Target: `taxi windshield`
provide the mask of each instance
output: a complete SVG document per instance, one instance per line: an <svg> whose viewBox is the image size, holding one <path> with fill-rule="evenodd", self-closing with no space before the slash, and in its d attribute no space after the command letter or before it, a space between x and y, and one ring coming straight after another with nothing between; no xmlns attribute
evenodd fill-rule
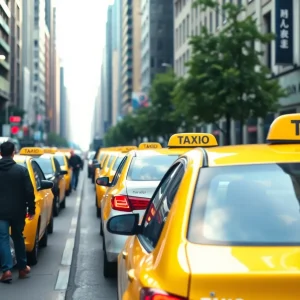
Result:
<svg viewBox="0 0 300 300"><path fill-rule="evenodd" d="M39 157L41 158L35 158L35 160L39 165L45 175L52 174L54 173L53 166L52 168L52 163L50 158L43 158Z"/></svg>
<svg viewBox="0 0 300 300"><path fill-rule="evenodd" d="M120 156L122 157L119 157L116 159L114 164L112 168L112 171L116 171L124 157L125 156Z"/></svg>
<svg viewBox="0 0 300 300"><path fill-rule="evenodd" d="M156 155L152 156L148 156L134 157L131 162L130 168L129 168L127 176L127 180L132 181L160 181L167 171L172 164L178 157L177 155Z"/></svg>
<svg viewBox="0 0 300 300"><path fill-rule="evenodd" d="M188 235L188 240L194 243L220 245L300 245L300 163L279 163L275 164L243 165L205 168L200 171L191 211Z"/></svg>
<svg viewBox="0 0 300 300"><path fill-rule="evenodd" d="M64 157L60 155L56 155L55 157L59 163L60 165L61 166L65 166L65 164Z"/></svg>

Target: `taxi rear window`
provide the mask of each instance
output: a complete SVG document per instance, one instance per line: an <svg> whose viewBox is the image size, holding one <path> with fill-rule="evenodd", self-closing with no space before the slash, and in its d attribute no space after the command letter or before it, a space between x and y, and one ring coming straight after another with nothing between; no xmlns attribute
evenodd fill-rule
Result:
<svg viewBox="0 0 300 300"><path fill-rule="evenodd" d="M132 181L160 181L174 161L178 158L178 155L156 155L154 156L150 156L134 157L131 162L130 168L129 168L127 176L127 180Z"/></svg>
<svg viewBox="0 0 300 300"><path fill-rule="evenodd" d="M188 235L188 240L193 243L219 245L300 245L300 163L279 163L275 164L243 165L205 168L200 171L190 216Z"/></svg>
<svg viewBox="0 0 300 300"><path fill-rule="evenodd" d="M37 158L35 159L41 168L44 173L44 174L48 175L49 174L53 174L54 172L54 171L51 160L50 158Z"/></svg>

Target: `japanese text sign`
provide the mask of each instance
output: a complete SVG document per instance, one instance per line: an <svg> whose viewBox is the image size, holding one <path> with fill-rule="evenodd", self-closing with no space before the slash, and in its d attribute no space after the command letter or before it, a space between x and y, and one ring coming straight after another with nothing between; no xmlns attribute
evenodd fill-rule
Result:
<svg viewBox="0 0 300 300"><path fill-rule="evenodd" d="M293 44L293 0L276 0L276 49L275 63L278 65L291 65L294 63L293 56L294 51L293 50L294 45Z"/></svg>

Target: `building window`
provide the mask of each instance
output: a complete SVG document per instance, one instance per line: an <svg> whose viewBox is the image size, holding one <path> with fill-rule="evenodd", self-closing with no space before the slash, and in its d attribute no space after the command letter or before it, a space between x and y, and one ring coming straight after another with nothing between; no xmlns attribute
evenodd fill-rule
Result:
<svg viewBox="0 0 300 300"><path fill-rule="evenodd" d="M189 27L190 17L188 13L187 17L186 28L186 36L189 37L190 33L190 32L189 29L190 31Z"/></svg>
<svg viewBox="0 0 300 300"><path fill-rule="evenodd" d="M34 46L37 47L39 46L38 40L34 40Z"/></svg>
<svg viewBox="0 0 300 300"><path fill-rule="evenodd" d="M153 56L151 56L150 64L151 68L155 67L155 60Z"/></svg>
<svg viewBox="0 0 300 300"><path fill-rule="evenodd" d="M209 30L212 34L213 28L213 17L212 12L210 12L209 19Z"/></svg>
<svg viewBox="0 0 300 300"><path fill-rule="evenodd" d="M162 40L159 39L157 42L157 50L162 50L163 48L163 44Z"/></svg>
<svg viewBox="0 0 300 300"><path fill-rule="evenodd" d="M215 20L216 24L215 22L216 26L216 29L220 28L219 27L219 6L216 7L215 18L216 18Z"/></svg>
<svg viewBox="0 0 300 300"><path fill-rule="evenodd" d="M34 80L37 81L39 80L39 75L38 74L34 74Z"/></svg>
<svg viewBox="0 0 300 300"><path fill-rule="evenodd" d="M222 10L222 21L224 25L226 22L226 14L224 10ZM223 7L226 3L226 0L223 0L222 3Z"/></svg>
<svg viewBox="0 0 300 300"><path fill-rule="evenodd" d="M34 64L36 70L37 68L38 70L39 66L38 62L35 62Z"/></svg>

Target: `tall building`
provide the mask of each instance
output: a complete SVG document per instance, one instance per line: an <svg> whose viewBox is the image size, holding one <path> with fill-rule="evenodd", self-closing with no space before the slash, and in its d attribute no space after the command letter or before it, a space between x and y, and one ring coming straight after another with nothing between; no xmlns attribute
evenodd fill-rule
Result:
<svg viewBox="0 0 300 300"><path fill-rule="evenodd" d="M60 105L61 105L60 94L61 83L60 72L60 60L58 55L55 51L54 60L54 71L55 77L54 75L55 81L55 94L54 113L54 124L55 132L59 134L60 134L60 114L61 110Z"/></svg>
<svg viewBox="0 0 300 300"><path fill-rule="evenodd" d="M292 113L300 113L300 52L299 33L300 25L298 16L300 12L300 2L291 0L283 1L276 5L275 0L264 1L256 0L234 0L232 3L246 5L246 11L245 15L251 15L256 21L258 27L263 33L272 32L277 35L277 39L268 44L266 47L257 42L255 44L255 48L259 51L264 51L263 63L269 67L274 77L277 77L281 86L288 91L288 97L279 100L280 106L278 114L270 114L264 119L251 119L243 128L244 143L261 143L265 141L270 125L274 118L281 114ZM205 12L201 12L199 8L191 8L192 1L176 0L174 3L174 32L175 36L174 43L174 58L175 72L180 76L184 76L188 69L183 65L190 59L191 51L189 43L189 36L196 35L200 33L201 26L206 26L208 30L212 33L222 30L226 23L226 17L217 11L209 10ZM232 121L231 139L233 144L240 143L240 127L238 121ZM220 146L224 143L224 135L214 125L208 125L205 131L212 132L218 137ZM288 30L284 34L285 38L281 38L280 25L284 18L284 23ZM219 124L220 128L225 128L225 120L220 120ZM281 42L284 42L283 47L281 47ZM281 15L281 10L285 11ZM289 16L295 16L291 19Z"/></svg>
<svg viewBox="0 0 300 300"><path fill-rule="evenodd" d="M67 97L65 84L64 67L61 66L60 69L60 136L64 137L62 138L67 138Z"/></svg>
<svg viewBox="0 0 300 300"><path fill-rule="evenodd" d="M45 33L45 99L46 109L45 128L45 132L49 132L50 130L50 123L53 117L53 113L51 109L51 105L50 90L51 90L50 83L50 35L49 30L46 26Z"/></svg>
<svg viewBox="0 0 300 300"><path fill-rule="evenodd" d="M34 107L33 86L33 37L34 19L33 0L23 0L22 3L22 22L22 73L22 85L21 89L22 101L22 107L26 112L24 117L23 124L29 129L31 129L30 125L35 124L35 111ZM32 135L32 129L28 134L28 135Z"/></svg>
<svg viewBox="0 0 300 300"><path fill-rule="evenodd" d="M46 27L45 16L45 0L34 0L34 18L33 43L33 84L34 107L35 111L35 139L39 141L39 140L43 140L43 136L45 132L46 109L45 94L45 31Z"/></svg>
<svg viewBox="0 0 300 300"><path fill-rule="evenodd" d="M21 108L22 104L21 96L22 90L22 29L22 0L11 0L10 5L11 10L10 27L10 104Z"/></svg>
<svg viewBox="0 0 300 300"><path fill-rule="evenodd" d="M9 75L10 69L10 43L9 39L10 31L10 21L11 13L7 3L9 1L0 1L0 17L1 21L0 32L0 55L3 55L0 60L0 109L4 109L5 105L9 99L10 95L10 85L9 81L10 79Z"/></svg>
<svg viewBox="0 0 300 300"><path fill-rule="evenodd" d="M141 88L140 83L141 54L140 52L141 20L140 1L123 0L122 7L122 114L125 115L129 113L131 109L131 100L133 92L139 92Z"/></svg>
<svg viewBox="0 0 300 300"><path fill-rule="evenodd" d="M167 67L171 67L173 64L173 57L174 51L173 42L173 29L174 25L173 6L173 0L142 0L141 3L142 24L141 43L141 82L142 92L149 93L150 86L155 74L165 72Z"/></svg>
<svg viewBox="0 0 300 300"><path fill-rule="evenodd" d="M122 26L121 28L122 20L122 0L115 0L112 9L112 126L116 125L117 122L121 115L122 93L122 33Z"/></svg>
<svg viewBox="0 0 300 300"><path fill-rule="evenodd" d="M101 94L102 91L100 86L99 85L95 99L94 109L94 113L92 125L92 133L91 131L92 138L103 138L103 114Z"/></svg>
<svg viewBox="0 0 300 300"><path fill-rule="evenodd" d="M49 31L50 37L49 44L50 42L49 51L49 60L50 64L49 75L49 83L50 91L49 100L49 104L47 107L47 113L50 123L50 129L52 132L59 133L59 128L58 124L59 114L58 112L59 108L57 102L56 96L57 94L56 90L59 89L59 85L56 84L57 80L56 79L57 74L56 69L56 58L57 54L56 41L56 8L53 0L46 0L46 10L45 15L46 21L46 25Z"/></svg>

